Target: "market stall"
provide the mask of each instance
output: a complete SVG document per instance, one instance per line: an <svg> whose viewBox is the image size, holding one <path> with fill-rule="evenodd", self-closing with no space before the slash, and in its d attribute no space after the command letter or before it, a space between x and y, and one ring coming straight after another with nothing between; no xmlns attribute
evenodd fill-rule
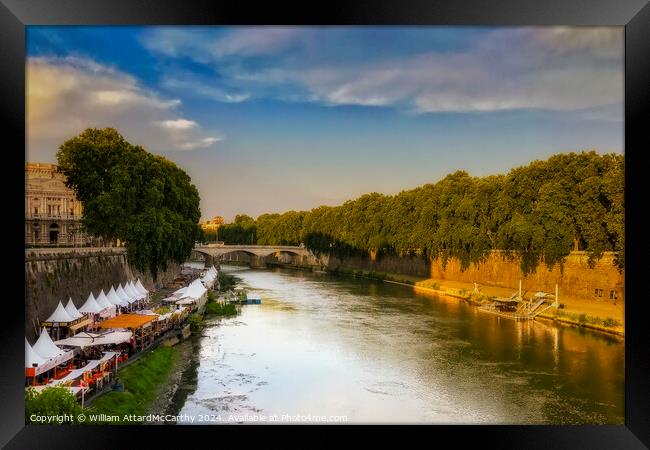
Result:
<svg viewBox="0 0 650 450"><path fill-rule="evenodd" d="M81 319L71 317L64 307L60 300L55 310L46 320L41 323L41 325L51 330L52 334L58 339L63 335L65 338L70 332L69 327L79 323Z"/></svg>
<svg viewBox="0 0 650 450"><path fill-rule="evenodd" d="M67 313L76 321L68 327L69 331L73 335L78 332L86 329L93 324L93 322L90 316L81 312L75 307L74 303L70 297L65 309Z"/></svg>
<svg viewBox="0 0 650 450"><path fill-rule="evenodd" d="M152 325L157 316L139 314L127 313L105 321L98 326L103 329L127 329L132 330L135 350L141 350L152 343L153 343L155 337L154 334L154 329Z"/></svg>

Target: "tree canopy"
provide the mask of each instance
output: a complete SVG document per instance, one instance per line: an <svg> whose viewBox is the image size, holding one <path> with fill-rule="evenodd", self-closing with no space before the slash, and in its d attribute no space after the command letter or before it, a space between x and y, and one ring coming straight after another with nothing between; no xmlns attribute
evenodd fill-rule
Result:
<svg viewBox="0 0 650 450"><path fill-rule="evenodd" d="M61 145L57 154L59 170L67 177L66 185L75 190L77 197L83 204L83 225L89 233L109 240L118 239L126 242L128 261L140 271L148 269L155 279L158 272L166 269L169 261L181 263L187 259L200 232L198 226L200 215L198 191L187 174L166 158L149 153L140 146L130 144L113 128L98 129L90 128Z"/></svg>
<svg viewBox="0 0 650 450"><path fill-rule="evenodd" d="M219 227L218 233L219 239L230 244L257 244L257 229L255 221L253 218L247 215L237 215L233 223L223 225Z"/></svg>
<svg viewBox="0 0 650 450"><path fill-rule="evenodd" d="M63 386L50 386L39 392L30 387L25 390L25 423L40 423L33 420L33 416L47 416L53 418L60 417L66 414L69 419L68 423L78 423L78 417L83 411L77 400L76 396Z"/></svg>
<svg viewBox="0 0 650 450"><path fill-rule="evenodd" d="M301 242L316 253L327 253L341 256L369 254L421 255L426 258L442 258L443 264L450 258L459 258L463 270L485 259L492 250L502 250L507 257L519 257L524 273L534 272L541 262L550 267L563 262L572 249L587 250L592 265L607 251L617 252L616 265L624 269L624 156L616 154L600 155L593 151L587 152L560 154L513 169L508 174L474 178L464 171L453 172L434 184L429 184L391 196L375 193L367 194L336 207L321 206L306 212L291 211L281 214L263 214L254 221L249 217L243 222L228 225L234 232L224 237L225 243L251 243L251 236L256 235L258 244L295 245Z"/></svg>

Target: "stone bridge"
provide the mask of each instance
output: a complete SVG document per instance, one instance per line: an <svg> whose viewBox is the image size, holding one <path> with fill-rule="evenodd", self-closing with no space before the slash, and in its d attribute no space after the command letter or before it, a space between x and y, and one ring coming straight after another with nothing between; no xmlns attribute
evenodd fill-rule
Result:
<svg viewBox="0 0 650 450"><path fill-rule="evenodd" d="M252 267L264 267L269 260L273 257L277 262L284 262L288 264L316 266L320 266L320 261L311 251L304 247L294 246L248 245L238 245L208 244L207 245L195 246L194 251L202 255L205 260L206 265L210 265L217 261L225 261L232 255L236 253L243 253L247 254L249 258L249 262Z"/></svg>

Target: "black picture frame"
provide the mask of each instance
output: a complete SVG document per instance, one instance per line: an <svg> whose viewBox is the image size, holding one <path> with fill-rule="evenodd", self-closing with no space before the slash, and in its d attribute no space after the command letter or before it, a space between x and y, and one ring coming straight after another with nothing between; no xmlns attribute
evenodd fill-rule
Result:
<svg viewBox="0 0 650 450"><path fill-rule="evenodd" d="M649 92L650 58L650 7L647 0L497 0L396 1L378 0L345 4L331 2L294 4L283 10L276 2L253 5L241 2L141 0L0 0L0 122L4 128L5 193L4 250L6 285L13 289L4 292L2 324L0 328L0 406L3 412L0 422L0 444L9 448L122 448L127 443L142 445L164 445L180 438L187 443L216 442L208 427L178 427L24 426L23 304L18 300L22 294L15 284L24 277L15 261L25 254L22 239L24 222L19 213L24 201L24 154L18 150L25 146L25 25L191 25L221 24L242 25L364 25L460 25L493 26L538 25L625 26L625 144L626 166L626 296L625 387L625 426L422 426L403 431L427 434L419 437L433 443L453 442L455 446L473 440L488 448L590 448L597 449L642 448L650 446L650 343L647 323L648 309L642 285L644 253L650 248L644 226L644 152L650 151L647 123L642 116L650 110ZM228 427L227 436L248 439L250 427ZM323 427L303 426L301 430L314 431L324 444L330 435L322 432ZM276 435L285 427L255 427L255 431ZM371 433L382 438L391 427L376 427Z"/></svg>

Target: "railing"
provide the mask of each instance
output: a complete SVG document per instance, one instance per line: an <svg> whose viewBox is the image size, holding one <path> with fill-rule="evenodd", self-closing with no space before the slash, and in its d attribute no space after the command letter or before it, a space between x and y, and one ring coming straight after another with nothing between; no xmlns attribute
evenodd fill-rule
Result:
<svg viewBox="0 0 650 450"><path fill-rule="evenodd" d="M204 245L195 244L195 248L205 248L203 247L212 248L216 247L237 248L249 248L256 249L256 248L263 249L272 248L301 249L305 249L305 246L274 245L268 245L246 244L221 244L209 243Z"/></svg>
<svg viewBox="0 0 650 450"><path fill-rule="evenodd" d="M48 219L71 220L81 220L82 216L81 214L65 214L43 213L26 213L26 219Z"/></svg>
<svg viewBox="0 0 650 450"><path fill-rule="evenodd" d="M552 303L551 305L547 305L546 307L539 310L533 312L531 316L531 318L535 318L536 317L547 310L555 306Z"/></svg>

